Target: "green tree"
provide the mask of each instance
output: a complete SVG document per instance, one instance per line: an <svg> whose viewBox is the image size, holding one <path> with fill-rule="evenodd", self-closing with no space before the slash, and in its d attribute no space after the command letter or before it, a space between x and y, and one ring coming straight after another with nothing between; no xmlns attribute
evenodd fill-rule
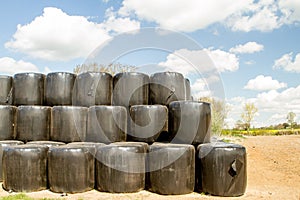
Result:
<svg viewBox="0 0 300 200"><path fill-rule="evenodd" d="M290 125L291 129L293 129L293 124L294 126L296 114L293 112L289 112L287 116L287 120Z"/></svg>
<svg viewBox="0 0 300 200"><path fill-rule="evenodd" d="M245 124L245 127L247 131L248 133L251 126L251 123L254 117L258 110L256 106L255 107L254 103L246 103L243 108L243 114L242 112L241 117Z"/></svg>
<svg viewBox="0 0 300 200"><path fill-rule="evenodd" d="M85 72L106 72L112 74L110 75L115 75L116 73L123 72L132 72L136 71L137 67L129 65L127 65L119 63L113 63L106 65L95 63L91 63L89 64L84 64L78 65L74 68L73 72L76 74L82 73Z"/></svg>
<svg viewBox="0 0 300 200"><path fill-rule="evenodd" d="M225 101L214 99L216 98L208 97L201 97L199 100L199 101L206 102L210 103L211 107L212 116L211 125L211 130L213 134L218 135L222 132L223 127L225 126L225 122L224 121L227 116L229 108L226 105Z"/></svg>

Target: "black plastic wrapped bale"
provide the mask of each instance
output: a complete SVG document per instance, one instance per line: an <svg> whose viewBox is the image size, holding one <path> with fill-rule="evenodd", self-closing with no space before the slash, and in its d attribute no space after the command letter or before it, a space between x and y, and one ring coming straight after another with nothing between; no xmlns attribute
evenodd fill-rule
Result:
<svg viewBox="0 0 300 200"><path fill-rule="evenodd" d="M157 104L168 105L171 101L185 100L186 93L185 92L185 80L183 75L179 73L175 72L163 72L159 73L156 73L150 76L150 103L153 104Z"/></svg>
<svg viewBox="0 0 300 200"><path fill-rule="evenodd" d="M192 100L191 92L191 88L189 79L185 78L185 92L186 90L185 95L186 93L185 97L185 100Z"/></svg>
<svg viewBox="0 0 300 200"><path fill-rule="evenodd" d="M76 146L63 145L58 147L50 147L48 154L48 178L50 190L54 192L61 193L78 193L88 191L94 189L95 177L95 163L94 156L90 153L88 148Z"/></svg>
<svg viewBox="0 0 300 200"><path fill-rule="evenodd" d="M119 106L91 106L88 111L88 115L87 132L85 141L90 142L96 142L109 143L121 141L126 141L127 119L127 112L125 107Z"/></svg>
<svg viewBox="0 0 300 200"><path fill-rule="evenodd" d="M168 110L166 106L160 105L135 105L130 108L130 113L131 119L129 125L130 123L130 129L128 133L128 139L133 141L137 141L151 143L155 142L159 136L162 131L167 131L168 119Z"/></svg>
<svg viewBox="0 0 300 200"><path fill-rule="evenodd" d="M127 108L133 105L146 105L148 104L149 92L149 82L150 80L148 75L142 73L130 72L125 72L123 73L119 73L114 76L113 81L113 105L121 106L125 106Z"/></svg>
<svg viewBox="0 0 300 200"><path fill-rule="evenodd" d="M221 142L216 143L202 144L198 146L198 153L197 158L200 164L199 165L197 175L197 191L203 192L219 196L240 196L244 194L246 189L247 180L246 161L246 151L245 147L236 144L232 144Z"/></svg>
<svg viewBox="0 0 300 200"><path fill-rule="evenodd" d="M21 105L43 105L44 103L44 88L45 76L44 74L36 73L18 73L20 74L15 74L13 80L13 93L14 105L18 106Z"/></svg>
<svg viewBox="0 0 300 200"><path fill-rule="evenodd" d="M76 75L72 73L62 72L55 72L47 74L46 82L45 95L46 105L50 106L63 105L72 105L72 96L73 88L76 77Z"/></svg>
<svg viewBox="0 0 300 200"><path fill-rule="evenodd" d="M1 183L3 179L2 178L2 161L3 153L3 149L9 146L16 145L20 145L25 144L21 141L13 140L7 140L3 141L0 141L0 173L1 171L0 176L0 181Z"/></svg>
<svg viewBox="0 0 300 200"><path fill-rule="evenodd" d="M10 140L15 139L16 135L15 129L16 119L16 112L17 108L14 106L4 105L0 105L0 140Z"/></svg>
<svg viewBox="0 0 300 200"><path fill-rule="evenodd" d="M0 76L0 105L11 105L12 103L12 84L13 80L11 76L1 75Z"/></svg>
<svg viewBox="0 0 300 200"><path fill-rule="evenodd" d="M145 188L145 172L146 170L145 165L146 155L148 147L147 143L120 142L109 145L98 147L96 155L96 189L107 192L116 193L126 193L137 192Z"/></svg>
<svg viewBox="0 0 300 200"><path fill-rule="evenodd" d="M83 147L88 149L91 154L95 157L97 148L101 146L105 146L107 144L102 143L92 142L74 142L66 144L69 146L76 147Z"/></svg>
<svg viewBox="0 0 300 200"><path fill-rule="evenodd" d="M27 142L26 144L41 145L49 147L49 148L55 146L59 146L64 145L66 144L62 142L50 141L29 141L31 142Z"/></svg>
<svg viewBox="0 0 300 200"><path fill-rule="evenodd" d="M192 145L182 144L171 144L155 143L149 147L150 149L148 157L148 168L150 175L149 186L149 190L158 194L173 195L185 194L190 193L194 191L195 177L195 149Z"/></svg>
<svg viewBox="0 0 300 200"><path fill-rule="evenodd" d="M3 155L3 188L8 191L21 192L32 192L47 189L47 157L48 147L39 145L17 145L4 148Z"/></svg>
<svg viewBox="0 0 300 200"><path fill-rule="evenodd" d="M101 72L86 72L78 75L76 78L73 91L73 105L78 106L87 106L87 107L95 105L111 105L112 101L112 87L113 79L111 75L107 73Z"/></svg>
<svg viewBox="0 0 300 200"><path fill-rule="evenodd" d="M191 144L196 145L210 142L211 133L210 129L211 125L211 111L209 103L190 101L175 101L170 103L169 108L169 133L173 144L174 143L180 143Z"/></svg>
<svg viewBox="0 0 300 200"><path fill-rule="evenodd" d="M51 112L51 107L41 106L19 106L17 109L17 114L16 139L19 140L26 142L28 141L49 140L50 136L50 132Z"/></svg>
<svg viewBox="0 0 300 200"><path fill-rule="evenodd" d="M65 142L66 143L73 142L77 142L84 141L86 136L87 113L88 109L88 108L83 107L65 106L54 106L52 109L52 115L51 124L50 139L53 141Z"/></svg>

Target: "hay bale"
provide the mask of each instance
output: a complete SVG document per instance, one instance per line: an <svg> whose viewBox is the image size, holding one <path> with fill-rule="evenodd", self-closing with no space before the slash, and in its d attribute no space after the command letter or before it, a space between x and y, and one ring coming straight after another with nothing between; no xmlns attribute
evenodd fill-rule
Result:
<svg viewBox="0 0 300 200"><path fill-rule="evenodd" d="M17 108L15 106L5 105L0 105L0 140L11 140L15 139L16 135L15 126L16 128L16 112Z"/></svg>

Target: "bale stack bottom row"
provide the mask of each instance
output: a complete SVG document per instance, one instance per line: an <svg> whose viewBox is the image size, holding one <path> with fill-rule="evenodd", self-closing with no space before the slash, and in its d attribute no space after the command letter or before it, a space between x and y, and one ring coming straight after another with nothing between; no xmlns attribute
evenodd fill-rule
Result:
<svg viewBox="0 0 300 200"><path fill-rule="evenodd" d="M150 144L139 142L118 142L107 145L101 143L77 142L66 144L57 142L37 141L24 144L19 141L1 141L0 144L3 155L2 161L3 183L3 188L8 191L23 192L30 192L48 189L58 193L78 193L95 189L103 192L120 193L137 192L146 189L155 193L168 195L177 194L185 194L193 192L206 192L213 195L226 196L239 196L244 194L246 186L246 156L245 148L239 145L220 142L213 144L209 143L199 145L196 151L193 145L181 144L156 143Z"/></svg>

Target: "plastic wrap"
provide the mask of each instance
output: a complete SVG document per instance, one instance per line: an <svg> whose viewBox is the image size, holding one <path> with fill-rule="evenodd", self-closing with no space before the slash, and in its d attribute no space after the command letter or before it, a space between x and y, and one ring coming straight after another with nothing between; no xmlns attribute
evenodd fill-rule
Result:
<svg viewBox="0 0 300 200"><path fill-rule="evenodd" d="M0 75L0 105L11 105L12 103L12 84L13 80L11 76Z"/></svg>
<svg viewBox="0 0 300 200"><path fill-rule="evenodd" d="M49 148L53 146L59 146L64 145L66 144L62 142L50 141L30 141L32 142L27 142L26 144L41 145L49 147Z"/></svg>
<svg viewBox="0 0 300 200"><path fill-rule="evenodd" d="M88 117L86 141L89 142L96 142L109 143L121 141L126 141L127 121L127 112L125 107L119 106L91 106L88 111Z"/></svg>
<svg viewBox="0 0 300 200"><path fill-rule="evenodd" d="M182 143L191 144L198 145L196 144L206 143L210 141L211 133L210 129L211 123L211 113L210 104L202 102L186 101L175 101L169 104L169 132L172 139L172 143Z"/></svg>
<svg viewBox="0 0 300 200"><path fill-rule="evenodd" d="M247 182L246 161L246 148L240 145L220 142L216 143L202 144L198 146L198 153L197 158L199 165L197 169L197 189L198 191L220 196L239 196L244 194L245 192Z"/></svg>
<svg viewBox="0 0 300 200"><path fill-rule="evenodd" d="M34 73L18 73L20 74L15 74L13 80L13 93L14 105L18 106L21 105L43 105L44 101L44 86L45 76L44 74Z"/></svg>
<svg viewBox="0 0 300 200"><path fill-rule="evenodd" d="M92 72L84 72L86 73L79 74L76 78L74 86L73 95L73 105L78 106L87 106L87 107L95 105L111 105L112 99L112 85L113 79L111 75L107 73L99 72L100 73Z"/></svg>
<svg viewBox="0 0 300 200"><path fill-rule="evenodd" d="M2 178L2 161L3 153L3 149L9 146L15 145L19 145L24 144L22 141L10 140L6 140L4 141L0 141L0 173L1 171L0 176L0 181L1 183L3 179Z"/></svg>
<svg viewBox="0 0 300 200"><path fill-rule="evenodd" d="M51 109L50 107L42 106L19 106L17 109L17 117L16 138L17 140L21 140L25 142L29 141L48 140L49 140L50 136L50 131L51 113Z"/></svg>
<svg viewBox="0 0 300 200"><path fill-rule="evenodd" d="M110 145L102 146L97 149L96 160L96 188L100 191L104 191L114 193L122 193L137 192L145 188L145 163L146 153L149 146L145 143L132 143L118 142Z"/></svg>
<svg viewBox="0 0 300 200"><path fill-rule="evenodd" d="M75 74L64 72L55 72L47 74L46 82L45 95L46 105L50 106L63 105L72 105L72 96L73 88L76 76Z"/></svg>
<svg viewBox="0 0 300 200"><path fill-rule="evenodd" d="M83 107L63 106L54 106L52 109L52 117L51 126L50 139L54 141L58 141L67 143L72 142L77 142L84 141L86 136L87 113L88 109L88 108Z"/></svg>
<svg viewBox="0 0 300 200"><path fill-rule="evenodd" d="M171 101L185 100L185 80L182 74L175 72L163 72L159 73L156 73L150 76L150 103L153 104L157 104L168 105Z"/></svg>
<svg viewBox="0 0 300 200"><path fill-rule="evenodd" d="M18 145L4 148L3 155L3 188L8 191L21 192L32 192L47 189L47 157L48 147L39 145Z"/></svg>
<svg viewBox="0 0 300 200"><path fill-rule="evenodd" d="M195 179L195 150L192 145L176 144L170 144L154 143L150 148L148 159L148 167L150 172L149 185L149 190L156 193L160 194L171 195L175 194L177 195L190 193L194 191Z"/></svg>
<svg viewBox="0 0 300 200"><path fill-rule="evenodd" d="M133 105L146 105L148 104L149 94L149 76L145 74L141 73L131 72L123 72L125 73L120 73L115 75L113 79L113 105L122 106L126 106L124 107L128 108Z"/></svg>
<svg viewBox="0 0 300 200"><path fill-rule="evenodd" d="M167 131L168 121L168 110L166 106L158 105L135 105L137 106L132 106L130 109L130 115L132 120L130 120L130 128L128 134L128 140L152 143L156 141L162 131Z"/></svg>
<svg viewBox="0 0 300 200"><path fill-rule="evenodd" d="M16 123L16 112L17 108L14 106L4 105L0 105L0 140L10 140L15 139L16 135L15 127Z"/></svg>
<svg viewBox="0 0 300 200"><path fill-rule="evenodd" d="M186 90L185 95L186 93L185 97L185 100L192 100L191 92L191 88L189 79L185 78L185 92Z"/></svg>
<svg viewBox="0 0 300 200"><path fill-rule="evenodd" d="M78 193L88 191L93 189L95 180L94 171L94 164L95 166L94 156L90 153L88 148L76 146L63 145L65 146L53 147L50 148L48 154L48 177L50 190L54 192L61 193Z"/></svg>

